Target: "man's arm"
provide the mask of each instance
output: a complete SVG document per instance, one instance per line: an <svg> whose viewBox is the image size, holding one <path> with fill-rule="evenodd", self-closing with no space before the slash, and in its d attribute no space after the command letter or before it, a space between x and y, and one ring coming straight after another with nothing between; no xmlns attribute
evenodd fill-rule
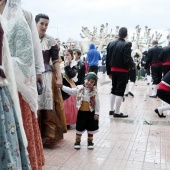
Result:
<svg viewBox="0 0 170 170"><path fill-rule="evenodd" d="M163 48L162 50L158 58L159 58L160 61L163 62L165 58L165 52Z"/></svg>
<svg viewBox="0 0 170 170"><path fill-rule="evenodd" d="M110 56L111 58L110 53L109 49L110 51L109 46L111 44L108 44L107 49L106 61L106 65L107 75L111 75L111 70L110 61Z"/></svg>
<svg viewBox="0 0 170 170"><path fill-rule="evenodd" d="M152 49L149 49L147 55L146 54L146 59L145 70L148 70L146 69L150 66L152 59Z"/></svg>
<svg viewBox="0 0 170 170"><path fill-rule="evenodd" d="M124 62L128 67L129 69L134 68L134 62L131 56L131 46L132 46L131 42L130 42L126 43L126 44L123 49L123 54Z"/></svg>

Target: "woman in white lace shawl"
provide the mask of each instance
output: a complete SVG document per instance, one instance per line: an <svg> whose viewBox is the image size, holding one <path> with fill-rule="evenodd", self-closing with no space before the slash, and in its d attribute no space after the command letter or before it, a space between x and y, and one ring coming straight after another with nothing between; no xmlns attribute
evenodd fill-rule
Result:
<svg viewBox="0 0 170 170"><path fill-rule="evenodd" d="M4 32L5 28L3 20L3 19L0 15L0 119L0 159L0 169L31 169L30 164L28 157L27 149L26 148L27 142L23 126L21 117L21 113L19 101L16 84L9 49L8 44L5 33Z"/></svg>
<svg viewBox="0 0 170 170"><path fill-rule="evenodd" d="M7 20L7 37L9 44L13 67L16 80L17 87L19 94L20 103L23 123L26 135L28 142L28 151L31 165L32 169L36 169L37 170L42 169L44 162L44 157L43 150L40 133L36 117L37 109L37 97L38 97L37 93L36 82L35 61L34 50L33 46L32 33L30 28L23 14L21 7L21 0L5 0L4 10L1 5L2 12L1 10L2 16Z"/></svg>

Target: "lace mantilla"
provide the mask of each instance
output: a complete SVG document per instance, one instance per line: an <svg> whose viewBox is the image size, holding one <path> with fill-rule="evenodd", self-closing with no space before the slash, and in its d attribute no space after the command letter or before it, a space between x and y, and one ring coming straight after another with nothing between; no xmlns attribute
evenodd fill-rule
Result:
<svg viewBox="0 0 170 170"><path fill-rule="evenodd" d="M38 104L37 101L38 96L36 86L36 81L35 64L35 60L33 48L32 36L30 28L23 14L23 12L21 8L21 1L19 0L7 0L7 2L3 13L2 16L6 19L8 28L7 33L7 37L9 44L11 56L13 62L13 66L17 85L18 92L20 92L23 98L29 105L31 109L34 113L37 113Z"/></svg>
<svg viewBox="0 0 170 170"><path fill-rule="evenodd" d="M53 45L54 47L57 43L54 38L45 34L43 38L41 40L41 46L43 51L50 50Z"/></svg>
<svg viewBox="0 0 170 170"><path fill-rule="evenodd" d="M16 83L15 76L12 64L12 59L10 55L10 52L7 39L6 36L7 27L6 23L7 25L6 19L5 21L3 17L0 17L0 21L2 25L2 27L4 31L3 41L2 56L2 69L4 70L6 77L6 79L0 80L3 84L3 85L7 85L7 80L8 82L8 88L10 92L11 96L13 100L14 105L16 113L18 118L19 124L21 131L24 142L25 147L28 145L23 125L20 106L18 95Z"/></svg>

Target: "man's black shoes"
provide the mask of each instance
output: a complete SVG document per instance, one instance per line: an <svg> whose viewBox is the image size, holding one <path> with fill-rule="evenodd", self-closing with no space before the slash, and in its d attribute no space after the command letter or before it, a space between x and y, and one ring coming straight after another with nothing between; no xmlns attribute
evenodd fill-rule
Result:
<svg viewBox="0 0 170 170"><path fill-rule="evenodd" d="M151 95L153 96L148 96L152 98L157 98L157 95Z"/></svg>
<svg viewBox="0 0 170 170"><path fill-rule="evenodd" d="M114 112L116 111L109 111L109 115L114 115Z"/></svg>
<svg viewBox="0 0 170 170"><path fill-rule="evenodd" d="M160 118L166 118L166 116L162 113L161 115L158 110L158 109L153 110L157 113Z"/></svg>
<svg viewBox="0 0 170 170"><path fill-rule="evenodd" d="M128 95L131 95L129 96L134 97L134 94L130 92L127 93L123 95L126 97L128 97Z"/></svg>
<svg viewBox="0 0 170 170"><path fill-rule="evenodd" d="M113 117L116 118L127 118L128 116L129 115L125 115L122 113L118 114L114 113Z"/></svg>
<svg viewBox="0 0 170 170"><path fill-rule="evenodd" d="M134 94L130 92L127 93L132 97L134 97Z"/></svg>

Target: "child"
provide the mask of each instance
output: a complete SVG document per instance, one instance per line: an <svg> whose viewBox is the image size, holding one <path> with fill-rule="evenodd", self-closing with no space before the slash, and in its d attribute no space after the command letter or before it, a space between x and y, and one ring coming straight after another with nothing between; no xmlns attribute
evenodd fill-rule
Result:
<svg viewBox="0 0 170 170"><path fill-rule="evenodd" d="M64 86L63 85L62 90L71 95L76 95L76 107L78 108L78 112L76 126L76 140L74 146L75 149L80 149L80 147L81 137L84 131L87 130L88 136L88 141L87 139L88 145L88 149L93 149L93 144L94 146L93 139L93 133L94 135L97 131L98 133L99 125L98 127L99 111L100 107L99 103L99 99L95 84L96 85L97 82L97 76L95 73L91 72L90 72L85 76L84 81L84 85L79 85L75 88L71 88Z"/></svg>

